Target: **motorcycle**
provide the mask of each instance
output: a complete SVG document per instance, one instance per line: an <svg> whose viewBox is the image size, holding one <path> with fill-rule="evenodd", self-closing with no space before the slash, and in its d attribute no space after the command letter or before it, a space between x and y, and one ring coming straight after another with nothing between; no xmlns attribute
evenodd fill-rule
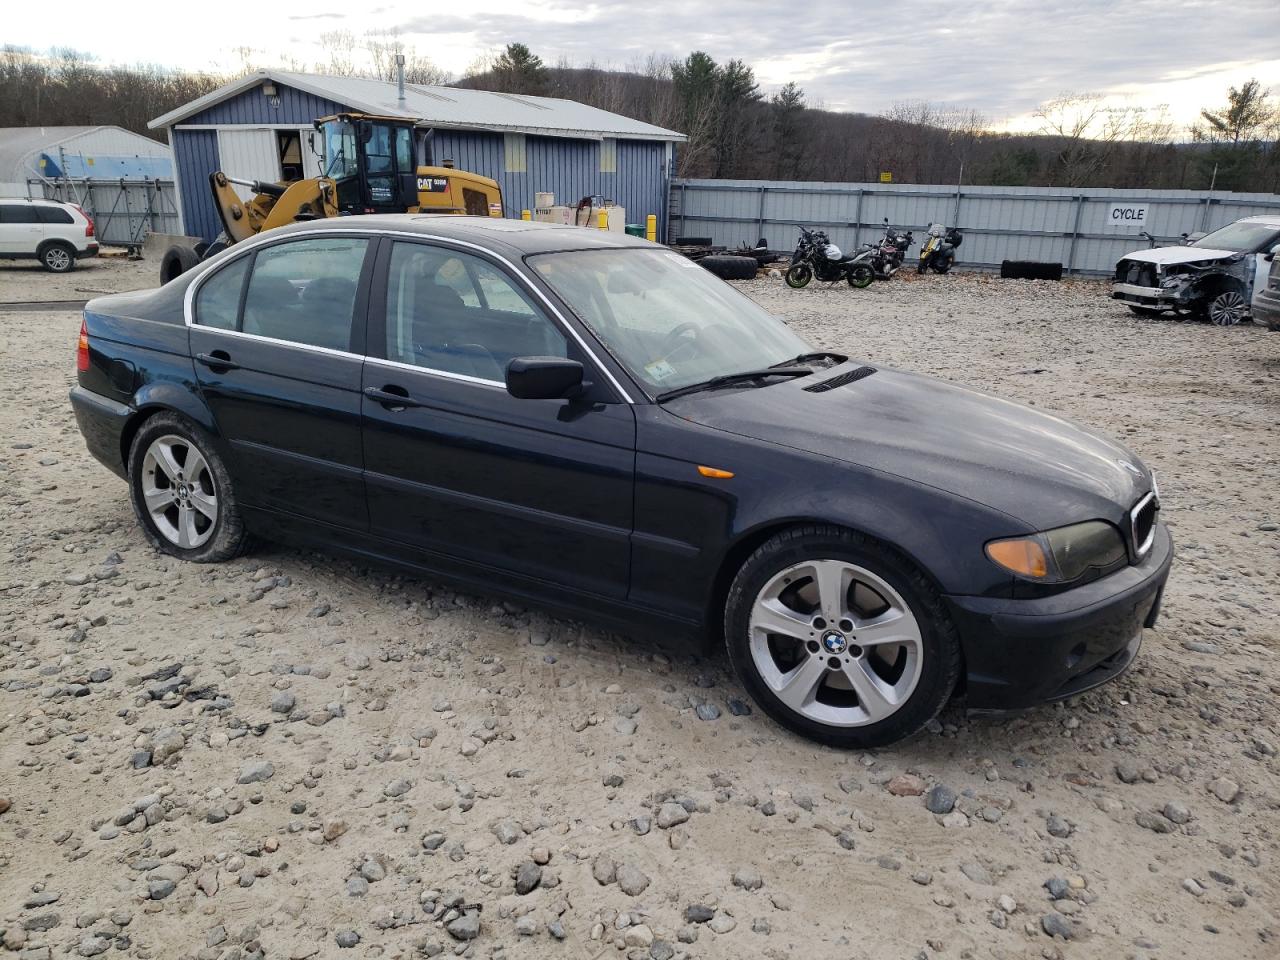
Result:
<svg viewBox="0 0 1280 960"><path fill-rule="evenodd" d="M946 274L956 262L956 249L961 245L963 237L958 228L945 229L941 224L934 223L929 229L927 241L922 245L919 256L918 273L923 274L930 269L939 274Z"/></svg>
<svg viewBox="0 0 1280 960"><path fill-rule="evenodd" d="M843 279L852 287L860 289L868 286L875 280L875 272L869 261L869 250L846 256L822 231L811 231L801 226L799 240L785 275L786 284L795 289L803 288L814 278L826 282L836 282Z"/></svg>
<svg viewBox="0 0 1280 960"><path fill-rule="evenodd" d="M913 242L913 235L911 231L896 231L889 226L889 220L885 218L885 234L878 242L863 244L858 251L858 255L864 255L867 261L872 267L876 279L888 280L900 269L904 261L907 250Z"/></svg>

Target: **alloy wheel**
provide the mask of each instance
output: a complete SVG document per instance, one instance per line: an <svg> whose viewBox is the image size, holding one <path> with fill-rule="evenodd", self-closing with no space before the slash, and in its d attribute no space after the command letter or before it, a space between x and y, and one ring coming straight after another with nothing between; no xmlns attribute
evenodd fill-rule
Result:
<svg viewBox="0 0 1280 960"><path fill-rule="evenodd" d="M218 517L218 499L212 473L206 460L192 442L180 436L171 434L159 437L148 447L142 462L141 490L144 504L151 521L160 535L181 549L195 549L205 544L214 533Z"/></svg>
<svg viewBox="0 0 1280 960"><path fill-rule="evenodd" d="M1247 304L1242 294L1236 290L1230 289L1218 294L1208 304L1207 312L1210 322L1219 326L1229 326L1239 324L1244 318L1247 311Z"/></svg>
<svg viewBox="0 0 1280 960"><path fill-rule="evenodd" d="M792 565L772 577L759 592L751 611L749 647L753 662L764 683L783 704L805 718L828 726L855 727L877 723L896 713L911 696L922 674L923 640L918 620L902 596L886 581L869 570L846 561L821 559Z"/></svg>
<svg viewBox="0 0 1280 960"><path fill-rule="evenodd" d="M71 259L70 255L63 247L54 247L47 252L44 256L45 263L52 270L56 272L63 272L69 267Z"/></svg>

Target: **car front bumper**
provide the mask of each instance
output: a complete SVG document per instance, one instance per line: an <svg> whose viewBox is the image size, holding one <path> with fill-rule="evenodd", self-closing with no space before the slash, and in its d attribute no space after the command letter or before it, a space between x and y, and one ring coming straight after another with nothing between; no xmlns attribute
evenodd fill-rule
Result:
<svg viewBox="0 0 1280 960"><path fill-rule="evenodd" d="M1155 309L1172 309L1184 301L1176 289L1167 289L1159 287L1149 287L1123 283L1113 284L1112 298L1130 304Z"/></svg>
<svg viewBox="0 0 1280 960"><path fill-rule="evenodd" d="M1076 695L1122 675L1136 657L1144 628L1155 624L1173 557L1172 540L1165 525L1159 524L1152 548L1142 561L1093 582L1054 596L1031 599L1011 599L959 596L946 597L961 639L967 674L966 696L968 708L977 711L1018 710Z"/></svg>
<svg viewBox="0 0 1280 960"><path fill-rule="evenodd" d="M70 399L76 419L89 451L94 457L123 479L128 479L122 444L123 431L127 422L134 411L130 407L77 385L70 390Z"/></svg>

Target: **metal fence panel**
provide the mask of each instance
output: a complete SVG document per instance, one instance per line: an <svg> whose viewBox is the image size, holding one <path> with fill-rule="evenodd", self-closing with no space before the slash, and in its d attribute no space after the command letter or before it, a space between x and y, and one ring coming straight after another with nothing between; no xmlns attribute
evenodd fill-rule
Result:
<svg viewBox="0 0 1280 960"><path fill-rule="evenodd" d="M28 195L78 204L94 221L96 239L104 245L140 247L147 233L181 234L182 230L173 179L131 179L109 180L61 178L57 180L28 180Z"/></svg>
<svg viewBox="0 0 1280 960"><path fill-rule="evenodd" d="M849 249L880 236L885 218L893 225L914 230L919 239L933 222L959 226L966 235L959 254L962 267L996 269L1004 259L1061 262L1070 274L1110 276L1117 261L1127 253L1147 245L1137 227L1113 229L1107 220L1113 203L1142 204L1147 208L1145 228L1163 244L1181 243L1181 234L1209 231L1246 216L1280 213L1280 196L1271 194L1202 193L1193 191L1133 191L1105 188L967 187L930 185L682 179L672 181L671 232L673 236L709 236L717 244L733 247L765 237L774 250L793 246L798 225L823 228L837 245Z"/></svg>

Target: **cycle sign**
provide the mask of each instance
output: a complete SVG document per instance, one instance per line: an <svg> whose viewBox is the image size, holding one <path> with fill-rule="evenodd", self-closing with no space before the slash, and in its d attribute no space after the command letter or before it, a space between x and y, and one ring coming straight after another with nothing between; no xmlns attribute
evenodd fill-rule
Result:
<svg viewBox="0 0 1280 960"><path fill-rule="evenodd" d="M1145 228L1147 220L1147 204L1126 203L1111 204L1106 219L1107 229Z"/></svg>

